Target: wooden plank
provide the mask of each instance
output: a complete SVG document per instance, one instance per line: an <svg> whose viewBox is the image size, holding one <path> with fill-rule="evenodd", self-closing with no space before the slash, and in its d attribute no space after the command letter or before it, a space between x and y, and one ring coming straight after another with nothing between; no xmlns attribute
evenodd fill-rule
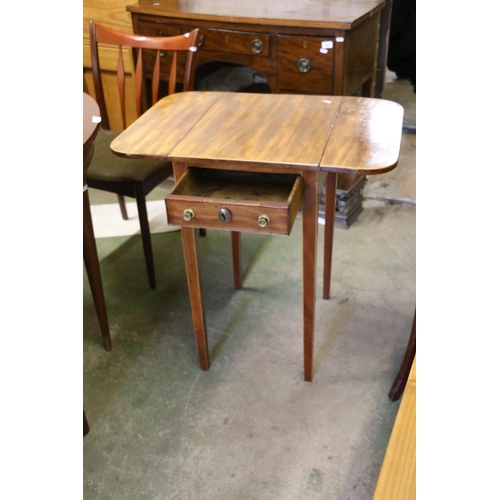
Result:
<svg viewBox="0 0 500 500"><path fill-rule="evenodd" d="M116 72L119 51L117 46L108 46L102 43L99 48L99 58L100 66L102 71L111 71ZM125 73L133 75L135 72L134 67L133 52L130 47L124 47L122 50ZM92 68L90 42L84 39L83 46L83 67L90 69Z"/></svg>
<svg viewBox="0 0 500 500"><path fill-rule="evenodd" d="M130 0L83 0L83 39L90 39L89 30L89 21L92 20L95 22L124 32L133 33L133 28L131 16L126 7L131 3Z"/></svg>
<svg viewBox="0 0 500 500"><path fill-rule="evenodd" d="M391 435L374 494L373 500L416 500L416 359L415 357Z"/></svg>

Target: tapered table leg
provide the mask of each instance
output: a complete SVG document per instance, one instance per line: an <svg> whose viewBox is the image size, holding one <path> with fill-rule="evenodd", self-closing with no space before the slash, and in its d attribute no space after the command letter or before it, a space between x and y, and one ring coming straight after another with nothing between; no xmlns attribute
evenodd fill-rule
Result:
<svg viewBox="0 0 500 500"><path fill-rule="evenodd" d="M324 262L323 285L323 299L328 300L330 297L330 291L331 273L334 230L336 203L337 173L328 172L325 183L325 221L324 244Z"/></svg>
<svg viewBox="0 0 500 500"><path fill-rule="evenodd" d="M188 284L192 314L200 367L203 370L208 370L209 366L209 357L205 323L205 318L201 292L200 272L197 251L197 237L193 228L182 227L181 231Z"/></svg>
<svg viewBox="0 0 500 500"><path fill-rule="evenodd" d="M85 264L96 310L103 340L103 344L106 350L110 351L112 346L111 341L107 314L98 257L92 222L89 197L87 188L83 193L83 252Z"/></svg>
<svg viewBox="0 0 500 500"><path fill-rule="evenodd" d="M242 288L241 272L241 261L240 238L240 233L233 231L231 233L232 256L233 268L233 272L234 287L237 291Z"/></svg>
<svg viewBox="0 0 500 500"><path fill-rule="evenodd" d="M303 308L304 306L303 327L304 365L304 381L312 381L313 371L314 334L315 318L315 300L317 233L317 220L318 202L317 198L318 174L316 171L304 171L302 175L304 181L303 208L302 218L303 230Z"/></svg>

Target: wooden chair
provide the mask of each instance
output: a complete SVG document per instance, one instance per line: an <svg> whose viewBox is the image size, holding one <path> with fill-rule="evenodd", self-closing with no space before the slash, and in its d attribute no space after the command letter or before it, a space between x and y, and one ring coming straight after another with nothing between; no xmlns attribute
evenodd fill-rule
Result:
<svg viewBox="0 0 500 500"><path fill-rule="evenodd" d="M126 82L122 47L129 47L135 49L135 100L137 117L148 108L148 102L152 105L158 101L160 84L160 71L165 72L163 65L170 65L168 76L168 95L178 90L187 91L194 88L193 57L198 45L199 30L195 29L188 34L168 37L150 37L123 33L90 21L90 37L93 80L96 98L101 114L101 128L94 143L94 156L86 174L87 183L89 187L117 194L123 218L128 219L124 196L136 199L147 270L151 289L155 289L156 285L152 247L146 204L146 196L158 185L174 173L170 162L151 160L125 159L114 155L109 145L120 132L111 130L102 77L99 50L100 45L110 46L118 46L118 56L116 66L117 93L121 113L122 129L126 128L125 93ZM152 75L145 75L143 58L153 57L154 67ZM146 89L147 77L151 79L150 95L142 91ZM184 79L182 84L177 84L177 76ZM109 61L106 61L106 71L109 71Z"/></svg>

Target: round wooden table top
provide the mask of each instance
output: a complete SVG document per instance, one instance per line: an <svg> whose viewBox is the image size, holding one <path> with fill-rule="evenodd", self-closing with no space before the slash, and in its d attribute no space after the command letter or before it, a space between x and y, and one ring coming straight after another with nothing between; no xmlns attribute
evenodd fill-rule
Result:
<svg viewBox="0 0 500 500"><path fill-rule="evenodd" d="M96 102L90 95L83 93L83 159L84 173L89 166L92 156L93 148L91 147L99 129L100 115L100 109ZM92 119L97 116L99 120Z"/></svg>

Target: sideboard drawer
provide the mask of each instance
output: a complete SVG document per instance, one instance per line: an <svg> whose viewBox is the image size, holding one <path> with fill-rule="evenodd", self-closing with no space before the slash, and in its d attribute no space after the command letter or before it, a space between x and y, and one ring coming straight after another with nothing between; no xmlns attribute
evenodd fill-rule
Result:
<svg viewBox="0 0 500 500"><path fill-rule="evenodd" d="M196 168L191 166L176 183L170 194L166 196L167 219L169 224L187 227L199 227L243 232L241 231L268 234L289 235L302 200L303 192L301 175L291 174L275 174Z"/></svg>
<svg viewBox="0 0 500 500"><path fill-rule="evenodd" d="M138 27L139 25L139 34L146 36L176 36L184 33L182 26L178 25L173 25L164 23L146 22L148 21L139 20Z"/></svg>
<svg viewBox="0 0 500 500"><path fill-rule="evenodd" d="M200 27L201 33L199 47L203 50L207 50L219 52L269 57L269 35L260 33L247 32L228 30L212 29ZM190 27L185 29L189 31Z"/></svg>
<svg viewBox="0 0 500 500"><path fill-rule="evenodd" d="M161 23L147 22L140 20L139 23L139 34L146 36L163 36L167 37L180 35L184 33L182 26L165 24ZM167 52L164 56L161 53L160 72L161 79L166 81L169 79L172 60L172 54ZM154 67L156 51L150 50L144 50L143 53L144 67L147 75L151 75ZM177 68L177 80L181 82L184 75L184 65L180 64ZM181 56L185 59L185 53Z"/></svg>
<svg viewBox="0 0 500 500"><path fill-rule="evenodd" d="M333 94L334 39L329 39L317 37L299 36L278 35L278 85L280 89L313 94Z"/></svg>

